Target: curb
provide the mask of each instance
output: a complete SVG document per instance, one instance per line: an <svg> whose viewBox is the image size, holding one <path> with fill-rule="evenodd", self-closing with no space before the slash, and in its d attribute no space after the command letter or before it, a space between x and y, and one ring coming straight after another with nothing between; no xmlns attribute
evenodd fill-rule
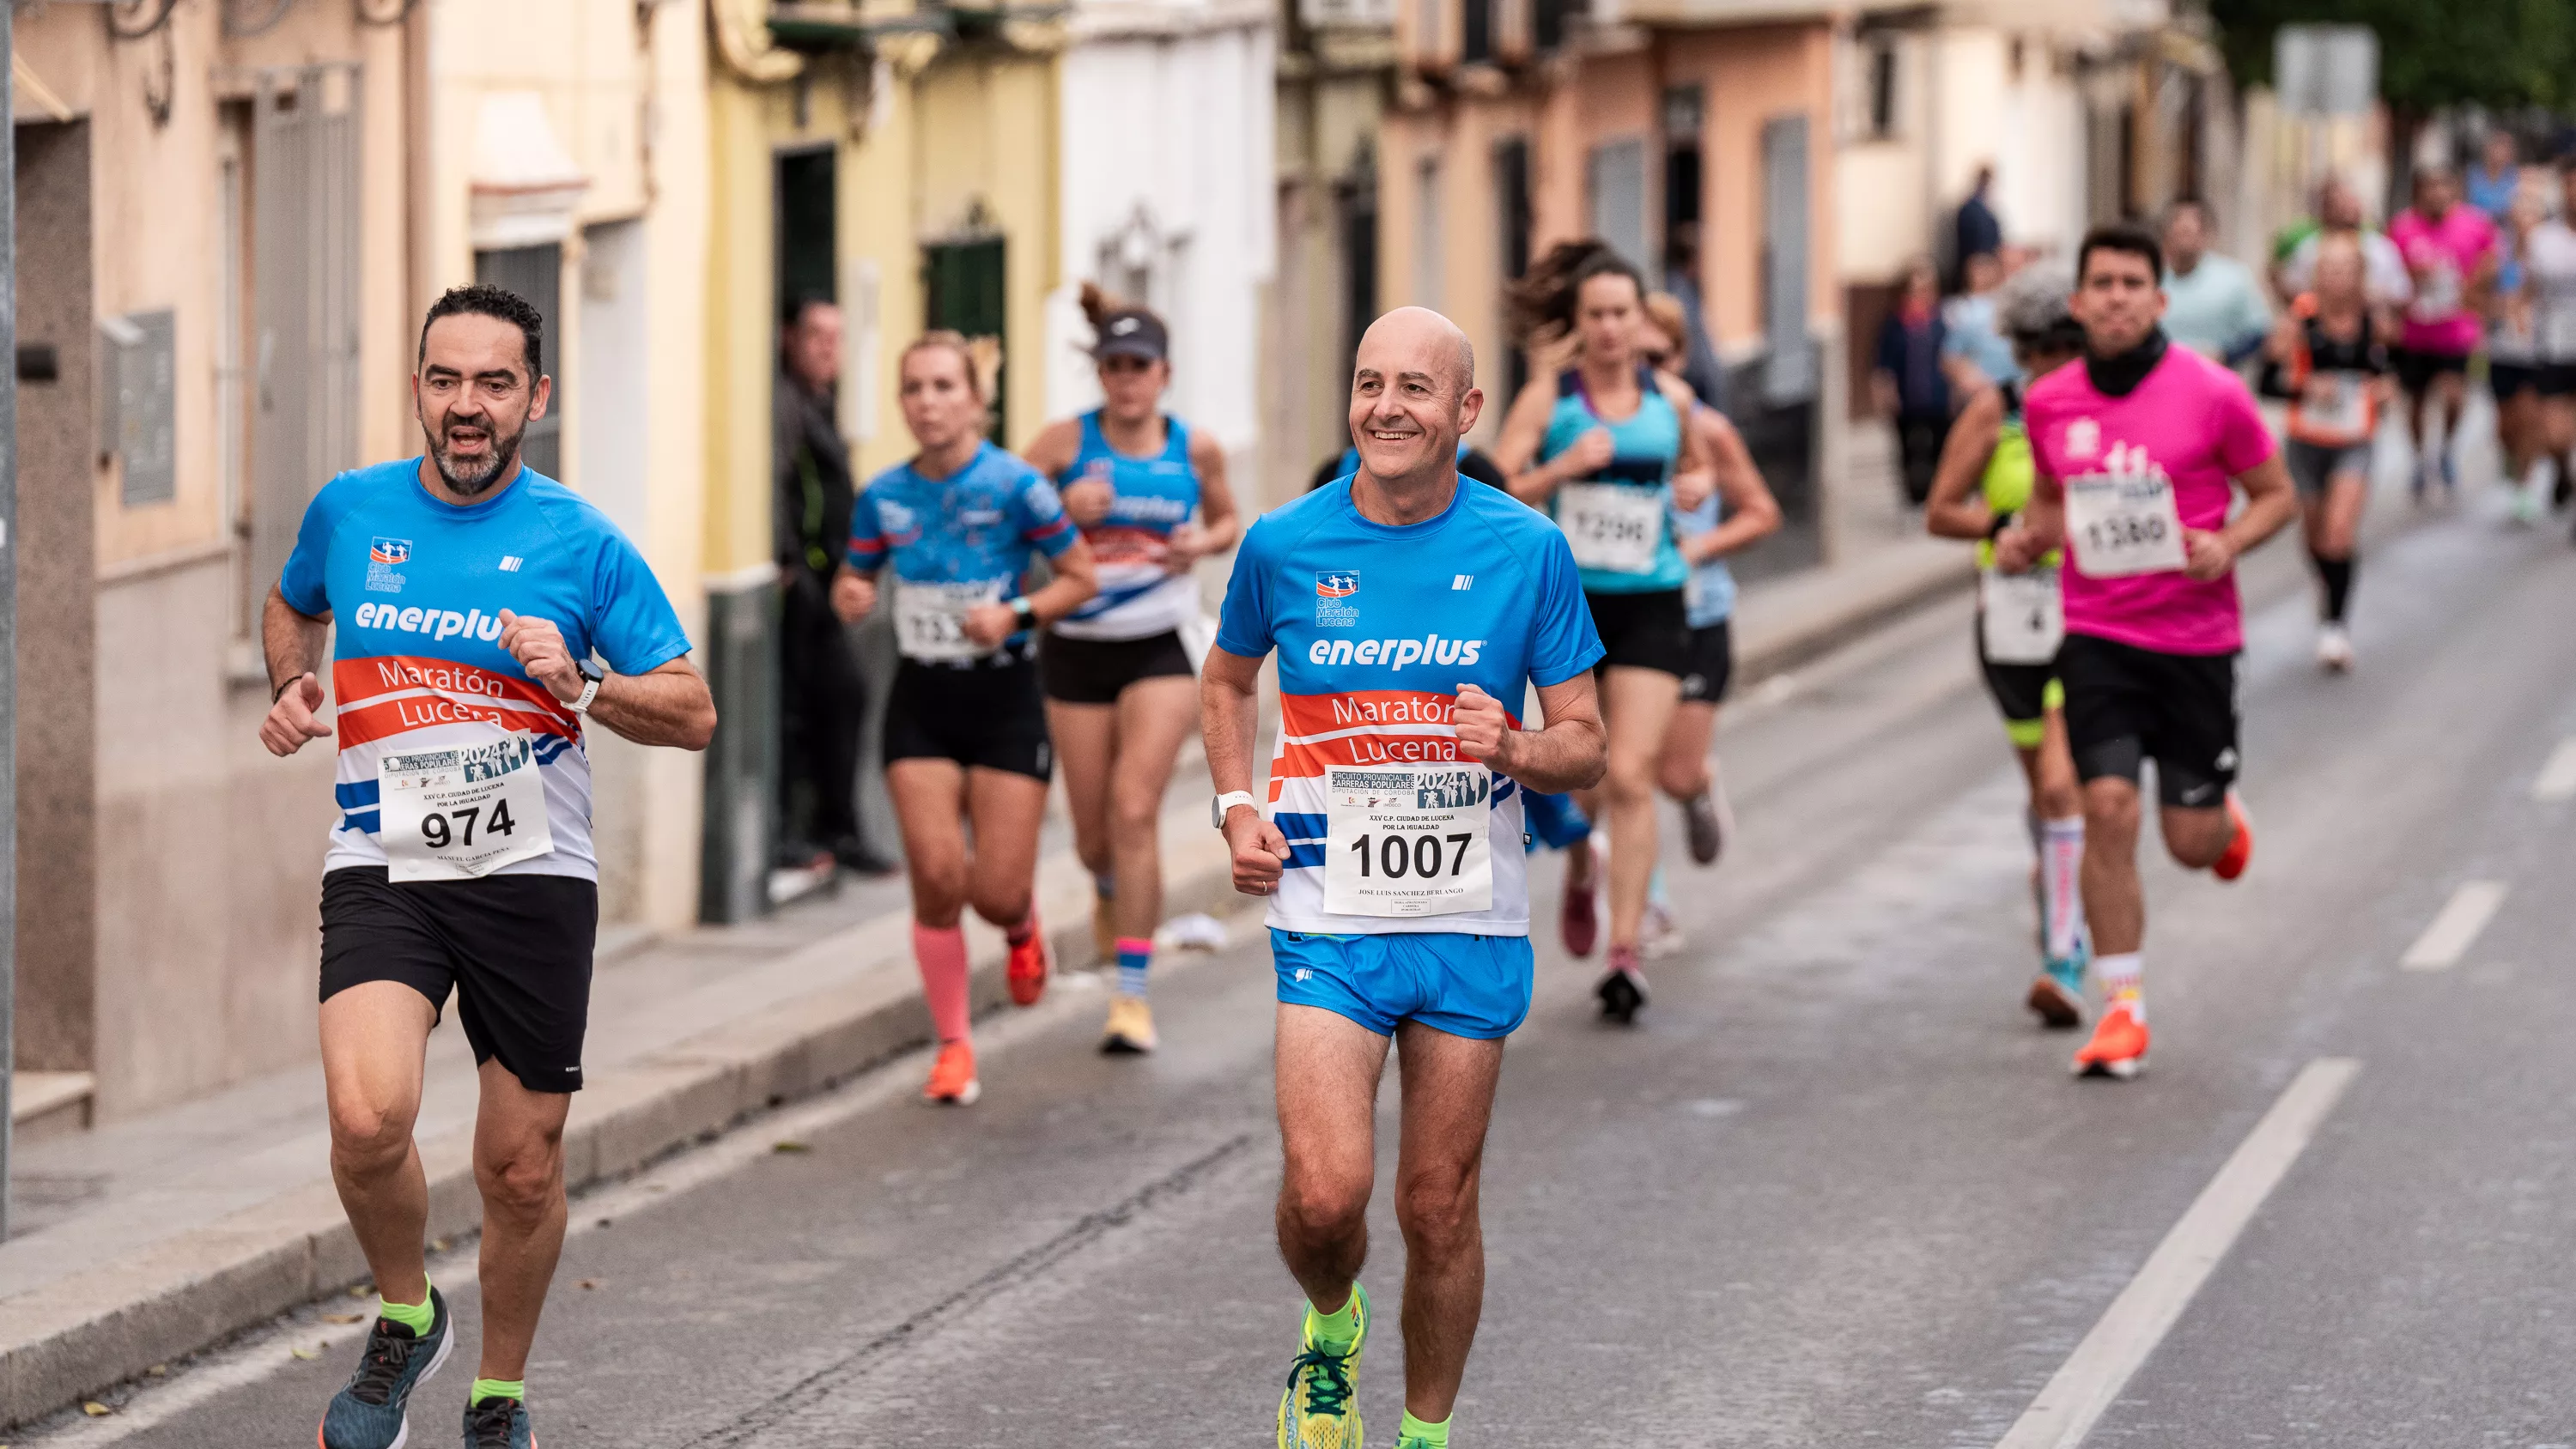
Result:
<svg viewBox="0 0 2576 1449"><path fill-rule="evenodd" d="M15 1427L312 1302L367 1282L370 1273L328 1180L308 1184L122 1259L33 1289L0 1307L0 1427ZM864 958L858 977L779 1003L598 1075L576 1099L565 1137L566 1186L575 1191L621 1176L759 1113L821 1091L930 1040L910 962L909 911L895 910L789 953L840 964L854 950ZM1898 562L1854 597L1765 626L1759 588L1747 592L1756 614L1739 643L1738 675L1748 682L1798 667L1897 617L1974 583L1952 551ZM1178 811L1178 829L1165 831L1166 908L1171 914L1213 909L1232 899L1229 861L1219 839ZM456 1237L480 1229L469 1126L420 1142L429 1188L428 1237ZM1067 856L1041 863L1038 900L1058 962L1090 960L1090 880ZM979 1016L1006 1001L1002 938L970 915L971 992Z"/></svg>

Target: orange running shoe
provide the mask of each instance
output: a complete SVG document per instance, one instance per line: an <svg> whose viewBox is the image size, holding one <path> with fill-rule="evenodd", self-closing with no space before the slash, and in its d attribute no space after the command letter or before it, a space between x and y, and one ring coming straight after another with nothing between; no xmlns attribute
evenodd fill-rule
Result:
<svg viewBox="0 0 2576 1449"><path fill-rule="evenodd" d="M2230 789L2225 798L2226 811L2236 831L2229 844L2211 868L2213 875L2219 880L2232 882L2240 877L2249 865L2254 846L2253 828L2250 819L2236 791Z"/></svg>
<svg viewBox="0 0 2576 1449"><path fill-rule="evenodd" d="M2072 1067L2077 1076L2105 1075L2124 1080L2135 1077L2143 1068L2150 1042L2150 1033L2129 1000L2113 1000L2106 1008L2090 1041L2074 1057Z"/></svg>
<svg viewBox="0 0 2576 1449"><path fill-rule="evenodd" d="M1034 1006L1043 995L1051 969L1051 959L1044 929L1033 913L1029 919L1030 933L1024 941L1010 946L1006 975L1010 997L1020 1007Z"/></svg>
<svg viewBox="0 0 2576 1449"><path fill-rule="evenodd" d="M980 1097L980 1083L977 1077L975 1059L970 1042L962 1039L941 1044L923 1093L924 1102L936 1105L971 1105Z"/></svg>

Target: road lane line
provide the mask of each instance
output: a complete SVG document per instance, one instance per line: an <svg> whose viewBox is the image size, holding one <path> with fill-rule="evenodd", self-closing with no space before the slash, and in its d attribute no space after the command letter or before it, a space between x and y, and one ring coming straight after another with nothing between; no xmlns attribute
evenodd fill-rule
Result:
<svg viewBox="0 0 2576 1449"><path fill-rule="evenodd" d="M2300 1155L2361 1067L2355 1058L2319 1058L2304 1067L2206 1187L1998 1445L1996 1449L2076 1449L2180 1317L2184 1309Z"/></svg>
<svg viewBox="0 0 2576 1449"><path fill-rule="evenodd" d="M2401 968L2410 971L2436 971L2456 965L2493 918L2507 894L2507 885L2498 881L2474 880L2461 883L2401 959Z"/></svg>
<svg viewBox="0 0 2576 1449"><path fill-rule="evenodd" d="M2536 802L2551 803L2565 801L2576 797L2576 738L2561 740L2548 758L2533 785L2531 795Z"/></svg>

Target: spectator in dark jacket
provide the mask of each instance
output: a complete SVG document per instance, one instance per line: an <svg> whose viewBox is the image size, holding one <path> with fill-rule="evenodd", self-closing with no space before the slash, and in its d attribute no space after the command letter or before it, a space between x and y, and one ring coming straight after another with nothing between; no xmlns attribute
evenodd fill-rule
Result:
<svg viewBox="0 0 2576 1449"><path fill-rule="evenodd" d="M773 400L773 539L782 592L781 649L780 865L814 867L827 857L861 874L885 874L893 867L867 845L857 819L856 790L866 695L852 636L829 606L830 585L847 549L854 499L850 458L834 416L834 388L839 378L842 337L840 310L829 300L810 298L797 302L784 322Z"/></svg>
<svg viewBox="0 0 2576 1449"><path fill-rule="evenodd" d="M1951 416L1951 391L1942 367L1947 331L1941 315L1938 272L1927 258L1910 263L1893 308L1881 325L1876 344L1872 386L1878 411L1894 425L1898 439L1904 490L1909 503L1919 508L1927 498Z"/></svg>
<svg viewBox="0 0 2576 1449"><path fill-rule="evenodd" d="M1957 210L1954 227L1954 264L1963 269L1968 259L1983 254L1999 256L2003 253L2003 229L1989 199L1995 174L1991 165L1982 165L1978 170L1970 193Z"/></svg>

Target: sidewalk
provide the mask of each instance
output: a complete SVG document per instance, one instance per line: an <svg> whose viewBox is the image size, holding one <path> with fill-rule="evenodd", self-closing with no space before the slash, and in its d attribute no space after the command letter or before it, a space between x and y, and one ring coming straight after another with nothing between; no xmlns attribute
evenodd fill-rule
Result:
<svg viewBox="0 0 2576 1449"><path fill-rule="evenodd" d="M0 1427L21 1423L367 1277L330 1181L320 1074L308 1065L170 1111L26 1144L17 1156L18 1235L0 1247ZM566 1140L568 1179L575 1190L617 1176L777 1104L818 1091L928 1040L910 948L904 883L899 879L846 883L837 895L801 901L762 923L696 929L601 961L585 1064L590 1085L575 1098ZM1833 565L1747 586L1738 613L1739 671L1747 681L1793 668L1893 615L1970 581L1963 549L1910 535L1871 447L1853 487L1842 489L1842 554ZM432 1036L418 1138L431 1183L431 1236L470 1234L480 1221L468 1157L476 1087L470 1054L452 1020ZM1208 784L1195 750L1186 754L1162 820L1168 909L1173 915L1214 906L1228 890L1222 841L1204 825ZM1039 875L1039 907L1063 964L1089 962L1091 884L1051 820ZM1001 938L969 917L976 1008L990 1011L1004 1000Z"/></svg>

